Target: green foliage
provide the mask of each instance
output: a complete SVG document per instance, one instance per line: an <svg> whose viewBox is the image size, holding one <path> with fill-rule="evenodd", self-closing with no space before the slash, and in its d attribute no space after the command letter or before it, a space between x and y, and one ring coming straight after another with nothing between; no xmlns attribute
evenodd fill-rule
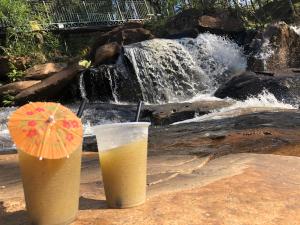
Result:
<svg viewBox="0 0 300 225"><path fill-rule="evenodd" d="M11 62L10 64L10 71L7 75L9 79L10 82L14 82L21 79L24 76L24 72L20 70L18 70Z"/></svg>
<svg viewBox="0 0 300 225"><path fill-rule="evenodd" d="M8 95L4 95L2 99L2 105L5 106L11 106L13 104L14 100L14 96L7 94Z"/></svg>
<svg viewBox="0 0 300 225"><path fill-rule="evenodd" d="M31 56L34 60L37 54L43 53L47 57L51 56L51 52L59 46L59 42L57 38L52 34L48 32L43 32L43 24L45 24L45 16L41 14L37 14L31 7L26 0L0 0L0 21L4 22L7 26L6 31L6 41L5 46L1 46L2 49L4 49L5 54L9 56Z"/></svg>

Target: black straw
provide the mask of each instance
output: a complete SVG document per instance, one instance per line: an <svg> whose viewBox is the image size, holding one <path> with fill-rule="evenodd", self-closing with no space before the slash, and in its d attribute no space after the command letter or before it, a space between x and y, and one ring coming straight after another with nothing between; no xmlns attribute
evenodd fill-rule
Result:
<svg viewBox="0 0 300 225"><path fill-rule="evenodd" d="M81 102L80 106L77 113L77 117L81 118L85 109L86 105L88 101L88 99L87 98L83 98Z"/></svg>
<svg viewBox="0 0 300 225"><path fill-rule="evenodd" d="M138 122L139 120L141 109L143 102L144 101L139 101L139 104L138 102L136 113L135 122Z"/></svg>

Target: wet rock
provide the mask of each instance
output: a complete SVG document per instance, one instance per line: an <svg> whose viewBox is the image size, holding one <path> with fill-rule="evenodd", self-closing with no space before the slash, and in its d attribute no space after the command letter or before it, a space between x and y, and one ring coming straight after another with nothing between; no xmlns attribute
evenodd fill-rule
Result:
<svg viewBox="0 0 300 225"><path fill-rule="evenodd" d="M17 94L26 89L40 82L41 81L35 80L37 81L20 81L11 83L1 86L0 87L0 96L2 96L8 94L13 95Z"/></svg>
<svg viewBox="0 0 300 225"><path fill-rule="evenodd" d="M121 51L121 47L117 42L114 42L110 43L100 46L96 51L94 63L96 65L98 65L111 62L117 59Z"/></svg>
<svg viewBox="0 0 300 225"><path fill-rule="evenodd" d="M61 71L67 67L67 65L62 63L48 63L44 64L36 65L30 68L25 71L25 79L33 80L37 80L44 79L51 76L52 75Z"/></svg>
<svg viewBox="0 0 300 225"><path fill-rule="evenodd" d="M166 125L177 122L193 118L197 115L198 116L206 114L213 110L219 109L228 106L232 104L227 101L198 101L200 102L186 103L174 103L158 105L150 105L145 106L141 113L141 118L150 118L151 123L154 125Z"/></svg>
<svg viewBox="0 0 300 225"><path fill-rule="evenodd" d="M264 74L258 74L251 72L247 72L239 76L236 76L232 78L227 82L217 89L214 95L220 98L224 98L228 97L241 100L244 100L251 96L256 96L263 92L263 90L266 90L273 94L278 100L293 103L297 102L300 95L300 76L296 73L291 73L291 71L286 73L284 71L276 73L276 75L272 76Z"/></svg>
<svg viewBox="0 0 300 225"><path fill-rule="evenodd" d="M126 45L146 40L153 39L154 35L148 30L143 28L143 25L140 23L136 23L132 22L117 27L110 31L102 34L97 38L91 49L90 55L90 59L94 62L96 61L96 53L99 48L100 47L106 44L112 43L116 43L120 45ZM116 54L112 54L112 58L115 58ZM108 60L108 57L104 59Z"/></svg>
<svg viewBox="0 0 300 225"><path fill-rule="evenodd" d="M274 23L267 26L263 32L257 34L257 35L252 41L250 45L250 50L251 52L248 63L248 68L255 71L260 70L274 70L295 67L300 67L300 37L290 26L283 22Z"/></svg>
<svg viewBox="0 0 300 225"><path fill-rule="evenodd" d="M20 105L26 103L30 101L43 101L47 100L55 98L53 97L61 96L62 92L66 86L72 82L72 81L78 74L82 68L77 64L73 64L67 68L43 80L39 83L32 86L16 95L14 100L16 104Z"/></svg>

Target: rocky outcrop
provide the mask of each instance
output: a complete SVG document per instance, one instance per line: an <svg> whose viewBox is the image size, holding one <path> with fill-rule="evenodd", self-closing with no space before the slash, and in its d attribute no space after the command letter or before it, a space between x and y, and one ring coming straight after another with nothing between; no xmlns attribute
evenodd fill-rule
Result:
<svg viewBox="0 0 300 225"><path fill-rule="evenodd" d="M30 80L39 80L44 79L52 75L61 71L67 67L67 65L62 63L48 63L44 64L36 65L26 70L24 78Z"/></svg>
<svg viewBox="0 0 300 225"><path fill-rule="evenodd" d="M27 103L29 101L43 101L48 99L48 100L57 96L61 96L62 92L66 86L70 84L73 79L75 78L82 68L77 64L73 64L73 65L43 80L39 83L32 86L21 92L17 95L15 97L15 103L19 105Z"/></svg>
<svg viewBox="0 0 300 225"><path fill-rule="evenodd" d="M99 153L83 152L82 161L79 213L75 225L93 224L97 221L101 221L105 224L147 224L152 225L169 223L174 224L221 224L225 222L229 224L262 224L278 225L278 220L284 224L292 224L299 220L300 210L299 206L300 196L299 184L300 175L294 171L300 170L300 159L291 155L299 156L300 134L300 117L299 112L282 112L278 113L261 113L232 118L164 127L150 127L149 150L147 165L147 200L145 204L134 208L122 210L108 209L105 200L103 181L99 167ZM28 223L21 178L18 165L18 158L16 154L0 155L0 223L15 225ZM259 154L252 153L272 153L281 155Z"/></svg>
<svg viewBox="0 0 300 225"><path fill-rule="evenodd" d="M293 67L300 67L300 37L290 26L283 22L279 22L270 25L262 32L258 34L252 41L250 45L250 52L251 52L248 63L248 68L255 71L260 70L272 70L288 68Z"/></svg>
<svg viewBox="0 0 300 225"><path fill-rule="evenodd" d="M154 35L148 30L143 28L143 25L140 23L135 23L131 22L133 23L128 23L117 27L110 31L102 34L97 38L94 44L91 49L90 55L90 59L94 62L99 62L99 63L105 59L105 61L115 59L119 50L120 46L134 43L139 42L146 40L153 39ZM106 56L102 56L100 53L103 51ZM105 47L103 46L110 43L114 43ZM107 57L110 55L112 58ZM105 52L103 48L107 50ZM97 53L98 50L98 55Z"/></svg>
<svg viewBox="0 0 300 225"><path fill-rule="evenodd" d="M225 13L221 13L212 15L204 15L198 18L198 26L203 29L215 30L217 31L226 33L226 32L230 33L239 32L245 30L242 20L238 18L234 17L228 13L224 12Z"/></svg>
<svg viewBox="0 0 300 225"><path fill-rule="evenodd" d="M217 89L214 95L220 98L224 98L228 97L240 100L244 100L251 96L256 96L266 90L273 94L278 100L293 103L297 102L300 95L300 78L299 73L295 73L290 69L289 73L284 71L274 73L265 73L259 74L251 72L247 72L239 76L236 76L232 78L227 82Z"/></svg>
<svg viewBox="0 0 300 225"><path fill-rule="evenodd" d="M20 81L11 83L1 86L0 87L0 96L3 96L7 94L14 95L15 95L28 88L40 82L41 81L36 80L34 81Z"/></svg>
<svg viewBox="0 0 300 225"><path fill-rule="evenodd" d="M229 106L232 104L227 101L198 101L200 102L186 103L174 103L158 105L148 105L144 106L141 115L141 119L145 118L149 118L153 125L166 125L185 120L194 118L196 115L200 116L208 113L214 110L220 109L220 108Z"/></svg>

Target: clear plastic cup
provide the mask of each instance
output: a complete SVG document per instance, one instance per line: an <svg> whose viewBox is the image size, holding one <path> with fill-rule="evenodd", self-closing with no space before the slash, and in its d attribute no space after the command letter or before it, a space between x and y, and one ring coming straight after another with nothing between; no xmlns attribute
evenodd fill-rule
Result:
<svg viewBox="0 0 300 225"><path fill-rule="evenodd" d="M34 157L22 151L18 150L19 158L19 162L23 185L27 211L32 224L41 225L65 225L70 223L76 219L76 215L78 211L79 200L80 175L82 146L81 146L71 154L69 158L57 159L46 159L40 160L36 157Z"/></svg>
<svg viewBox="0 0 300 225"><path fill-rule="evenodd" d="M131 122L127 123L119 123L95 126L93 129L97 139L98 148L103 179L106 198L108 206L114 208L127 208L136 206L144 203L146 199L146 179L147 157L148 129L150 123L140 122Z"/></svg>

